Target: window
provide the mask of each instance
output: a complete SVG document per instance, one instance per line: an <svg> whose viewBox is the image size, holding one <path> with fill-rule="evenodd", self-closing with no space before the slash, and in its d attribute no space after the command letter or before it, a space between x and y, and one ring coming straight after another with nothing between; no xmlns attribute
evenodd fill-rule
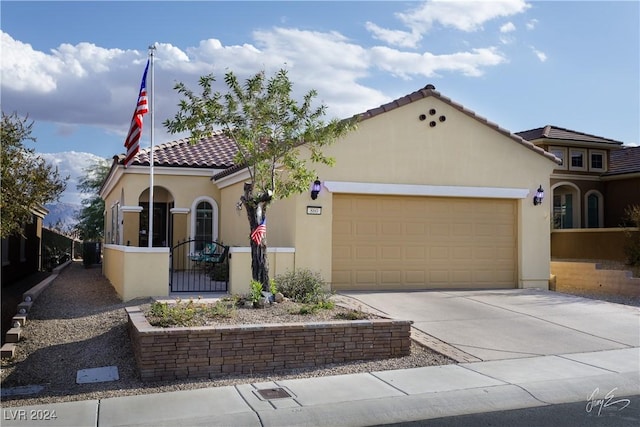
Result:
<svg viewBox="0 0 640 427"><path fill-rule="evenodd" d="M590 150L589 153L589 161L590 159L589 168L592 171L603 172L606 170L605 159L605 152L600 150Z"/></svg>
<svg viewBox="0 0 640 427"><path fill-rule="evenodd" d="M110 243L115 244L120 244L119 219L119 208L120 206L118 201L111 208L111 226L110 235L111 239Z"/></svg>
<svg viewBox="0 0 640 427"><path fill-rule="evenodd" d="M570 149L570 160L569 169L572 170L583 171L587 169L586 164L586 150L582 149Z"/></svg>
<svg viewBox="0 0 640 427"><path fill-rule="evenodd" d="M587 228L598 228L599 224L599 197L595 194L590 194L587 199Z"/></svg>
<svg viewBox="0 0 640 427"><path fill-rule="evenodd" d="M205 200L198 203L196 210L196 220L195 233L196 245L195 250L201 250L204 246L206 242L212 242L214 238L213 235L213 209L211 204Z"/></svg>
<svg viewBox="0 0 640 427"><path fill-rule="evenodd" d="M561 159L562 163L560 165L556 166L556 169L562 169L566 170L567 169L566 158L566 148L558 147L549 147L549 152L554 155L558 158Z"/></svg>
<svg viewBox="0 0 640 427"><path fill-rule="evenodd" d="M556 229L568 229L573 228L573 205L572 194L566 193L568 194L562 194L554 195L553 200L554 225L552 226Z"/></svg>

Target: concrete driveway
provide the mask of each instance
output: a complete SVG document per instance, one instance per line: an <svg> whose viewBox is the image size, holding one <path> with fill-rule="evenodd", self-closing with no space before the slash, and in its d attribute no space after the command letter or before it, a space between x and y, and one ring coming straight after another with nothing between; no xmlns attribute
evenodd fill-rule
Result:
<svg viewBox="0 0 640 427"><path fill-rule="evenodd" d="M356 299L350 303L366 305L386 314L391 318L412 320L414 329L434 337L482 361L589 352L640 347L640 308L589 299L547 291L531 289L527 290L418 291L396 292L339 292L348 299Z"/></svg>

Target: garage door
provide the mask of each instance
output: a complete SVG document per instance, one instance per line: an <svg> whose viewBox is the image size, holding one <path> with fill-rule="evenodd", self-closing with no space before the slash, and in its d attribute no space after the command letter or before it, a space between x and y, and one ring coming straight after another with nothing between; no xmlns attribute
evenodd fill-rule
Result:
<svg viewBox="0 0 640 427"><path fill-rule="evenodd" d="M507 199L481 199L335 194L333 203L332 288L336 290L369 290L447 288L513 288L516 284L517 246L516 201Z"/></svg>

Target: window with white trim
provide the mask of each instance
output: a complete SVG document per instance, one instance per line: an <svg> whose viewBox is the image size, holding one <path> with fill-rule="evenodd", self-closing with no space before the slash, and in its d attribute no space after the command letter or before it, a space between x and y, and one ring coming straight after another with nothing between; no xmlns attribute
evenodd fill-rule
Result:
<svg viewBox="0 0 640 427"><path fill-rule="evenodd" d="M560 147L553 147L553 146L549 148L549 152L558 158L561 159L562 163L561 164L556 166L556 169L560 169L565 170L567 169L566 156L566 148Z"/></svg>
<svg viewBox="0 0 640 427"><path fill-rule="evenodd" d="M196 215L195 232L196 245L195 250L201 250L204 246L206 242L213 242L213 206L207 201L202 201L197 204L195 215Z"/></svg>
<svg viewBox="0 0 640 427"><path fill-rule="evenodd" d="M589 150L589 170L597 172L606 172L606 152L603 150Z"/></svg>
<svg viewBox="0 0 640 427"><path fill-rule="evenodd" d="M586 161L587 153L585 149L569 149L569 169L576 171L587 171L587 166Z"/></svg>

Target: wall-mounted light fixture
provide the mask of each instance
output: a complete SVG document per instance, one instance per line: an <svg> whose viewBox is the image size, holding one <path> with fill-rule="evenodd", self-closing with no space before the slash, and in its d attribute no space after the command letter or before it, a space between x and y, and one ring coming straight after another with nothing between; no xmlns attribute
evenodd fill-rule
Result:
<svg viewBox="0 0 640 427"><path fill-rule="evenodd" d="M533 198L533 204L537 206L537 205L541 204L544 198L544 191L541 185L540 185L535 194Z"/></svg>
<svg viewBox="0 0 640 427"><path fill-rule="evenodd" d="M236 204L236 208L238 211L242 210L243 204L243 203L240 199Z"/></svg>
<svg viewBox="0 0 640 427"><path fill-rule="evenodd" d="M316 200L321 189L321 183L317 178L312 185L311 194L311 198L314 200Z"/></svg>

